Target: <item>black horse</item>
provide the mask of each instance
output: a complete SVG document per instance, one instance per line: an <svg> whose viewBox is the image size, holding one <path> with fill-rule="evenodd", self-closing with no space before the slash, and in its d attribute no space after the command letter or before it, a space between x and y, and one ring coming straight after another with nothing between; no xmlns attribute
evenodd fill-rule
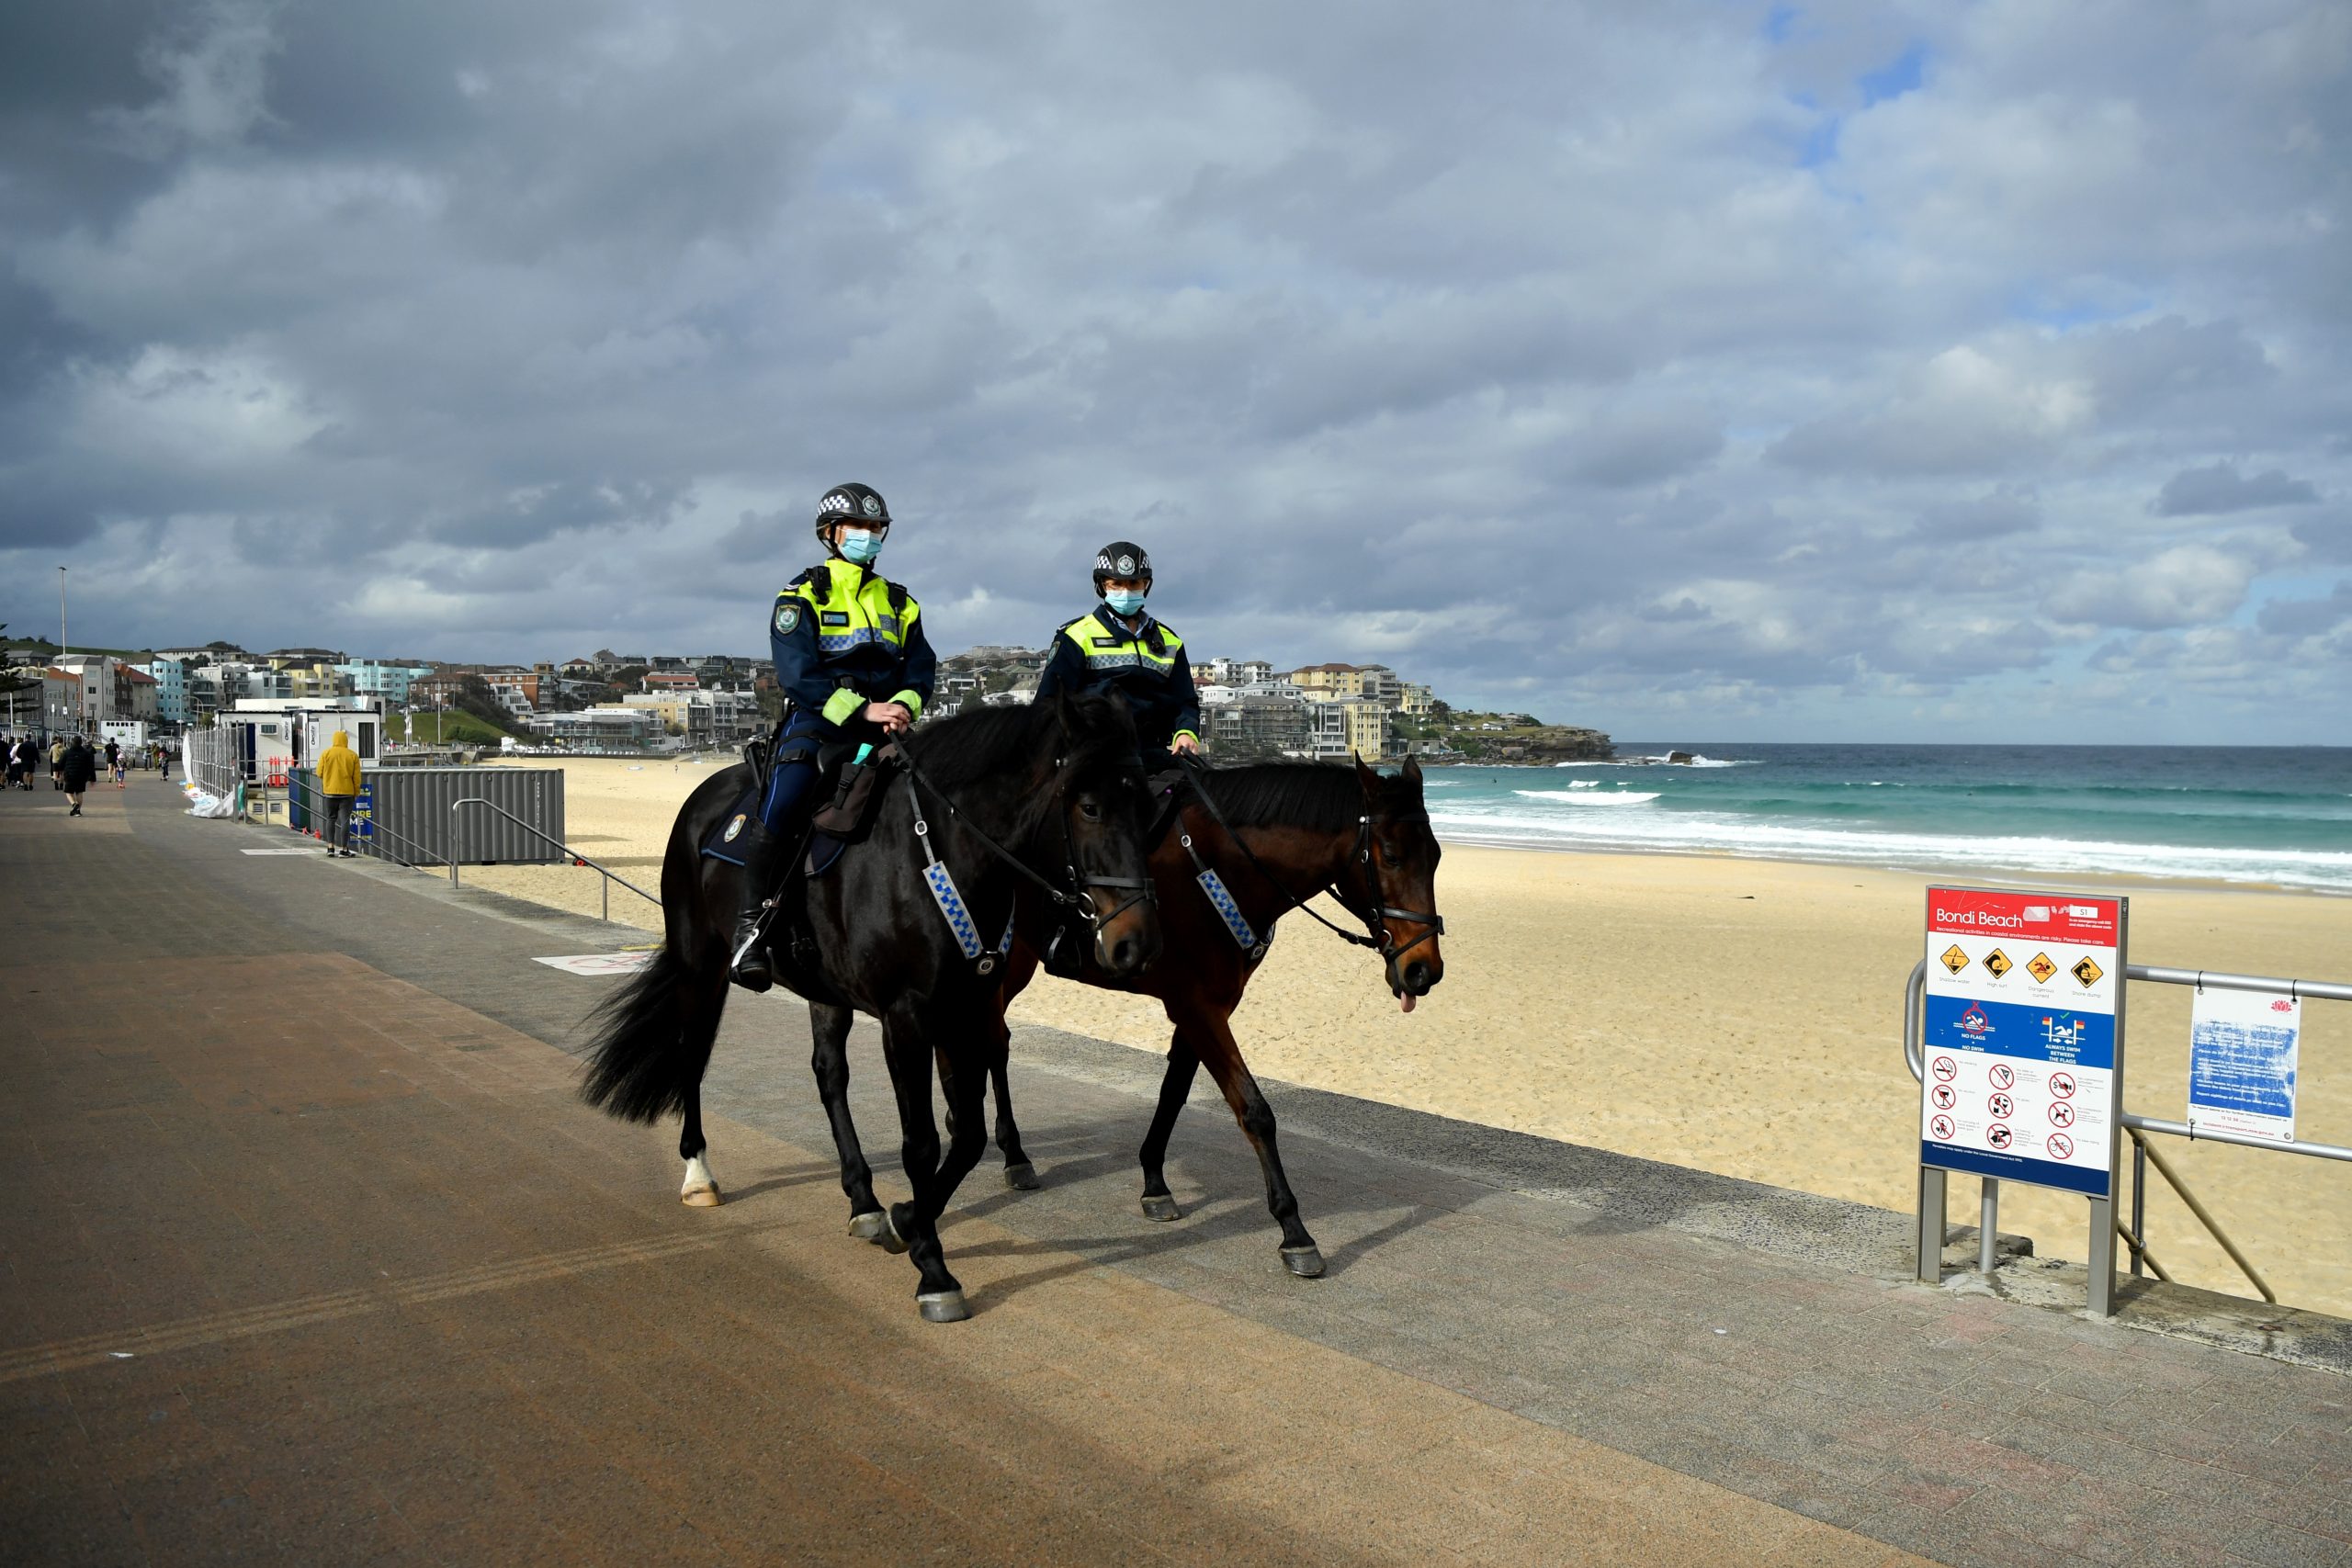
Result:
<svg viewBox="0 0 2352 1568"><path fill-rule="evenodd" d="M1340 934L1381 954L1383 978L1408 1012L1443 978L1433 879L1442 852L1430 830L1419 766L1409 760L1397 776L1317 762L1286 762L1202 771L1167 832L1148 852L1166 944L1164 958L1145 974L1118 976L1091 965L1076 977L1091 984L1159 998L1174 1028L1157 1111L1141 1149L1146 1217L1173 1222L1181 1213L1164 1179L1164 1153L1198 1068L1205 1065L1261 1162L1269 1210L1282 1232L1281 1259L1295 1276L1318 1276L1325 1262L1304 1221L1279 1154L1275 1118L1245 1062L1229 1023L1279 919L1312 895L1328 889L1370 934ZM844 1187L854 1213L875 1208L871 1179L847 1106L849 1008L818 1004L811 1007L815 1073L833 1128ZM990 1067L1006 1182L1023 1190L1039 1183L1022 1147L1007 1079L1003 1010L1035 976L1039 960L1026 941L1018 941L1003 970ZM1215 870L1254 942L1246 948L1197 878L1204 865Z"/></svg>
<svg viewBox="0 0 2352 1568"><path fill-rule="evenodd" d="M1041 947L1071 919L1092 926L1091 959L1112 974L1138 974L1158 952L1160 937L1139 841L1141 787L1132 721L1116 699L1077 696L1048 705L980 710L928 725L901 742L912 767L883 790L872 832L823 877L792 882L767 932L778 979L814 1004L854 1008L880 1019L900 1117L903 1163L913 1198L882 1213L875 1203L854 1229L910 1257L921 1273L917 1302L925 1319L943 1323L969 1316L960 1286L945 1266L935 1221L985 1146L984 1094L998 1043L999 940L1010 926ZM582 1096L622 1120L651 1122L671 1111L682 1112L687 1203L716 1203L699 1115L699 1089L729 994L729 940L741 901L741 868L699 851L752 783L750 767L738 764L703 783L682 807L667 846L662 882L666 942L644 970L591 1016L595 1033ZM949 869L966 913L953 923L935 897L933 859ZM943 1162L930 1089L934 1056L947 1103L950 1141Z"/></svg>

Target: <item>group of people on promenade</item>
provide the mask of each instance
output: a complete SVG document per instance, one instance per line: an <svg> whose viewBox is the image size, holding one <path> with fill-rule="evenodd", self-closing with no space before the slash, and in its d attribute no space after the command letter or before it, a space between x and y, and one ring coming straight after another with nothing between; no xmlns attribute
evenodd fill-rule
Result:
<svg viewBox="0 0 2352 1568"><path fill-rule="evenodd" d="M133 766L153 767L168 779L170 758L168 747L159 742L133 750L110 738L95 749L85 736L54 737L46 743L31 733L13 737L0 736L0 762L5 762L5 782L7 788L32 790L43 760L48 761L53 789L68 795L69 817L83 816L83 795L104 773L119 789L127 788L129 770Z"/></svg>

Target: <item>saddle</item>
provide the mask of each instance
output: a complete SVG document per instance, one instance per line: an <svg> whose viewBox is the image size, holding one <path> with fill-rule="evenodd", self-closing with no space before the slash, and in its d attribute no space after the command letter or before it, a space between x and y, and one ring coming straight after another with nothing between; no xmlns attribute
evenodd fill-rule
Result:
<svg viewBox="0 0 2352 1568"><path fill-rule="evenodd" d="M812 878L825 874L837 863L844 848L869 836L884 783L900 761L897 746L888 744L870 752L862 763L856 760L858 741L831 741L814 748L821 805L808 818L805 853L795 861ZM776 756L774 741L764 737L746 744L744 757L752 769L752 781L709 832L700 849L703 855L741 865L746 863L735 844L747 826L756 821ZM827 784L831 785L830 795L820 794Z"/></svg>

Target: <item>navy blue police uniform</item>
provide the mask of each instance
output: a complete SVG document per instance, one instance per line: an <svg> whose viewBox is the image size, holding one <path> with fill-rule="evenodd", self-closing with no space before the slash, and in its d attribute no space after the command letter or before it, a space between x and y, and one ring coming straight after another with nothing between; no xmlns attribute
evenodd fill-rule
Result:
<svg viewBox="0 0 2352 1568"><path fill-rule="evenodd" d="M1169 750L1179 736L1198 742L1199 698L1182 639L1136 604L1131 620L1113 609L1106 597L1091 613L1058 628L1038 685L1037 701L1048 701L1060 692L1117 693L1132 714L1146 769L1154 772L1170 764ZM1112 580L1140 580L1148 593L1153 574L1148 555L1139 546L1122 540L1104 547L1094 561L1092 579L1098 595Z"/></svg>

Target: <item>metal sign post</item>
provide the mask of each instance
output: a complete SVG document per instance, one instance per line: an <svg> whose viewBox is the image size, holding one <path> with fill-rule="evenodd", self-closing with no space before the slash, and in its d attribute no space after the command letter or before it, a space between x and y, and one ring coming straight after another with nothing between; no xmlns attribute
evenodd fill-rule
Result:
<svg viewBox="0 0 2352 1568"><path fill-rule="evenodd" d="M2128 900L2081 895L1932 887L1928 890L1917 1274L1923 1282L1939 1282L1949 1171L1982 1177L1980 1268L1992 1271L2000 1181L2014 1180L2080 1193L2089 1201L2089 1307L2099 1316L2113 1313L2115 1197L2122 1106Z"/></svg>

